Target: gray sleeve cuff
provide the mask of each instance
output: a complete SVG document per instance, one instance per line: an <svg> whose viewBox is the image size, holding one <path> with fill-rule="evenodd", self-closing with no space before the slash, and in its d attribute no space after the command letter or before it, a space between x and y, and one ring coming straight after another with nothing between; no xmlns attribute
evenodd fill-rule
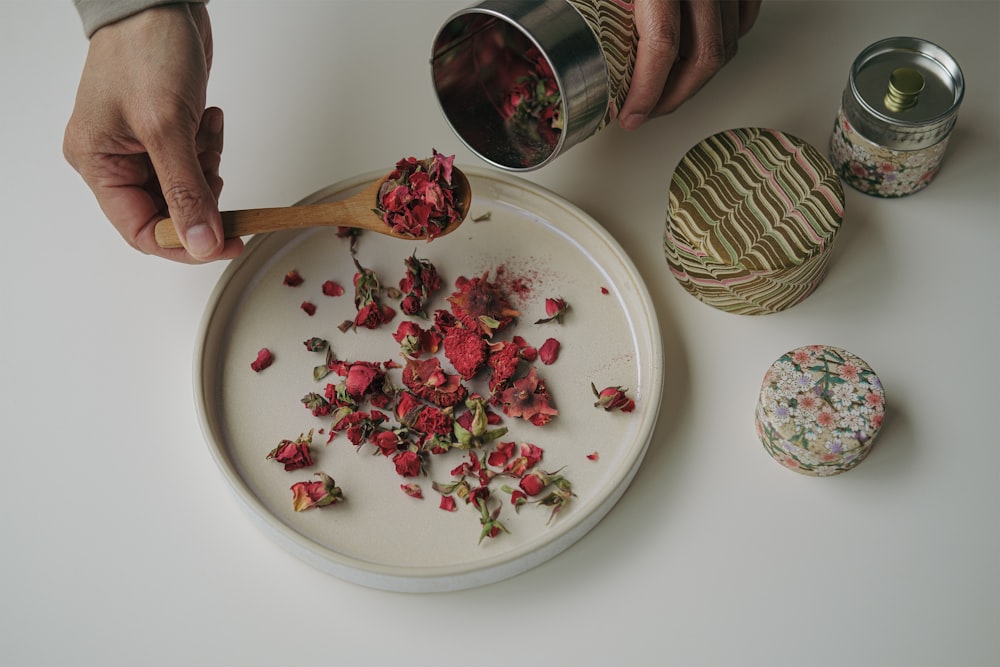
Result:
<svg viewBox="0 0 1000 667"><path fill-rule="evenodd" d="M174 3L178 0L72 0L82 20L85 34L89 38L99 29L104 26L155 6ZM207 2L207 0L187 0L198 2Z"/></svg>

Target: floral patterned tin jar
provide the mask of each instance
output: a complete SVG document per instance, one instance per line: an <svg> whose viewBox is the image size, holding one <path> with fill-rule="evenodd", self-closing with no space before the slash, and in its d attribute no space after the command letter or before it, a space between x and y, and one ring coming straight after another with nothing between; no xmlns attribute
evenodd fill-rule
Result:
<svg viewBox="0 0 1000 667"><path fill-rule="evenodd" d="M844 212L844 189L831 164L816 148L793 136L773 129L739 128L720 132L702 141L687 152L674 171L669 190L668 212L664 235L664 250L671 273L688 292L710 306L732 313L755 315L778 312L803 301L819 284L824 276Z"/></svg>
<svg viewBox="0 0 1000 667"><path fill-rule="evenodd" d="M606 126L615 117L627 94L635 59L636 41L631 2L620 0L486 0L454 14L443 25L434 40L431 60L433 85L445 118L461 140L480 158L507 171L527 171L541 167Z"/></svg>
<svg viewBox="0 0 1000 667"><path fill-rule="evenodd" d="M865 361L847 351L831 346L814 345L794 349L775 361L764 376L756 411L756 429L764 448L780 464L799 473L815 476L828 476L844 472L858 465L869 453L882 426L885 412L885 393L879 378Z"/></svg>
<svg viewBox="0 0 1000 667"><path fill-rule="evenodd" d="M852 66L830 141L830 157L842 178L854 188L866 194L889 198L905 196L925 188L939 171L964 93L964 77L956 61L941 47L921 39L910 37L894 37L874 43L859 54Z"/></svg>

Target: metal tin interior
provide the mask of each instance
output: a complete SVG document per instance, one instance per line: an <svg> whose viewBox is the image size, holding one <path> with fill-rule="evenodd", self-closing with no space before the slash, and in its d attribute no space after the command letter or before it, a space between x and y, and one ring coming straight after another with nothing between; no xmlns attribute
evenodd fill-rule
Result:
<svg viewBox="0 0 1000 667"><path fill-rule="evenodd" d="M849 120L860 133L876 144L897 150L915 150L931 146L947 136L955 122L964 91L964 77L956 61L941 47L922 39L911 37L893 37L872 44L859 54L852 66L848 87L844 95L843 106ZM911 68L920 72L925 82L925 87L912 107L896 111L887 107L885 97L892 71L902 67Z"/></svg>
<svg viewBox="0 0 1000 667"><path fill-rule="evenodd" d="M475 6L458 12L446 21L434 41L431 61L433 82L444 115L459 138L482 159L498 167L513 171L527 171L541 167L572 146L593 134L603 119L609 99L607 66L599 42L582 16L564 0L487 0ZM504 97L518 78L526 73L525 52L533 46L542 53L554 73L562 99L563 129L556 145L532 145L510 134L500 113Z"/></svg>

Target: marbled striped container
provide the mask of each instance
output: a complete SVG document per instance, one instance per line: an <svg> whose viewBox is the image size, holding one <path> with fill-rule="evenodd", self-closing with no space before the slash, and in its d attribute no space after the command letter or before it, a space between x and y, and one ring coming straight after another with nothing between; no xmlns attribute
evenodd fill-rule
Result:
<svg viewBox="0 0 1000 667"><path fill-rule="evenodd" d="M733 313L754 315L778 312L801 302L819 285L825 273L844 211L843 187L831 164L814 147L793 136L772 129L742 128L720 132L700 142L685 154L672 176L663 246L671 272L686 290L706 304Z"/></svg>
<svg viewBox="0 0 1000 667"><path fill-rule="evenodd" d="M448 17L434 40L431 61L433 85L446 119L459 138L483 160L509 171L526 171L540 168L615 120L628 92L635 60L637 41L633 17L633 3L622 0L484 0ZM525 64L536 60L539 53L546 64L546 80L551 72L559 96L545 103L559 109L556 114L547 116L552 127L526 131L511 130L509 101L513 90L533 71Z"/></svg>

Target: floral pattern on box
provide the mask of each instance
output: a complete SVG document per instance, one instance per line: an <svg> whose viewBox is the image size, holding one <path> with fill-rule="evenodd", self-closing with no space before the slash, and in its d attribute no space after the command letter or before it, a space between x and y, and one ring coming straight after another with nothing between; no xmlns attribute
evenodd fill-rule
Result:
<svg viewBox="0 0 1000 667"><path fill-rule="evenodd" d="M933 179L939 171L948 142L948 137L927 148L907 151L892 150L873 143L857 132L849 122L841 109L837 116L830 141L830 160L844 182L863 193L886 198L895 198L909 195L925 188Z"/></svg>
<svg viewBox="0 0 1000 667"><path fill-rule="evenodd" d="M828 346L814 345L795 349L780 357L765 373L756 412L756 428L763 446L774 459L789 469L808 475L829 476L852 469L867 456L881 428L885 413L885 396L883 386L872 368L860 358L844 350Z"/></svg>

